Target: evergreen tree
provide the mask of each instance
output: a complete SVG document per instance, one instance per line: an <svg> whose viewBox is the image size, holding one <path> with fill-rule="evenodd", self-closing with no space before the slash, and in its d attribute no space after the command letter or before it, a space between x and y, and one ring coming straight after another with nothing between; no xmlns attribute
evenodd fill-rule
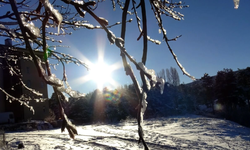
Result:
<svg viewBox="0 0 250 150"><path fill-rule="evenodd" d="M213 77L209 76L206 72L202 78L201 78L203 90L202 95L203 93L203 99L206 105L211 108L213 109L213 113L214 111L214 105L213 107L215 98L214 95L214 84Z"/></svg>
<svg viewBox="0 0 250 150"><path fill-rule="evenodd" d="M245 68L247 69L238 70L237 76L238 84L239 93L240 105L247 105L250 111L250 67Z"/></svg>
<svg viewBox="0 0 250 150"><path fill-rule="evenodd" d="M218 102L226 106L226 109L229 111L235 109L238 103L237 88L237 82L235 74L232 70L233 69L224 69L223 71L219 71L217 74L216 79L216 86L215 84L217 99L218 97Z"/></svg>

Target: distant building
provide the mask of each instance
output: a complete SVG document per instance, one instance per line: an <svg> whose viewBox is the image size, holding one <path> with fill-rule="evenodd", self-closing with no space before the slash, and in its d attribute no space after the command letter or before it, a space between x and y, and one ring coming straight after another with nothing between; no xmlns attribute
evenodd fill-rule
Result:
<svg viewBox="0 0 250 150"><path fill-rule="evenodd" d="M49 115L49 105L48 100L43 102L36 102L32 96L30 102L29 100L29 105L34 107L35 112L34 116L32 112L25 106L16 101L7 100L8 97L0 90L0 112L13 112L15 116L16 122L22 121L26 121L30 119L38 120L42 120ZM33 62L29 60L22 59L16 62L14 61L8 61L9 65L17 65L20 70L22 77L23 82L29 87L36 90L43 94L43 98L48 98L47 85L43 80L43 79L39 77L37 70ZM29 95L30 91L26 90L21 84L17 84L19 81L18 77L14 76L11 76L10 71L6 62L4 58L0 58L0 87L13 96L17 98L21 97L23 95ZM11 56L18 57L23 56L28 56L28 50L21 48L16 48L15 51L8 50L8 55ZM12 46L12 42L9 38L5 40L5 45L0 45L0 57L5 55L7 48ZM39 57L43 57L43 52L35 52ZM15 90L12 88L15 84Z"/></svg>

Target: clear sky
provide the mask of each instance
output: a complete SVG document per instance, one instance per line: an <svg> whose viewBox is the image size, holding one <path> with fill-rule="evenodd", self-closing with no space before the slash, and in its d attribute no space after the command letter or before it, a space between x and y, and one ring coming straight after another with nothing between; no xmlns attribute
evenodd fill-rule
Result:
<svg viewBox="0 0 250 150"><path fill-rule="evenodd" d="M196 78L201 78L206 72L210 75L216 75L218 71L223 70L223 68L230 68L234 70L243 69L250 66L250 46L249 42L250 38L250 0L241 0L238 10L234 9L233 0L213 0L209 1L201 0L185 0L184 2L191 7L179 10L184 14L184 20L180 21L176 21L168 17L163 17L164 21L163 24L166 28L168 37L173 38L179 35L183 36L177 40L169 43L177 56L179 61L190 74ZM57 48L57 50L70 54L86 62L96 63L100 54L104 55L104 60L108 65L117 64L122 65L119 49L114 45L110 45L105 32L99 29L97 30L80 29L70 36L62 37L63 45L67 45L72 46L68 49L62 48ZM156 45L150 42L148 44L148 57L146 65L147 69L154 69L157 73L162 69L173 67L177 68L180 78L181 83L188 83L193 81L185 76L178 67L163 40L161 45ZM67 65L68 80L73 89L84 93L88 93L96 89L96 83L92 81L84 81L82 78L90 73L84 67L73 65ZM128 19L132 18L134 22L127 24L127 33L125 41L125 47L129 54L131 55L139 62L141 61L142 49L142 39L138 40L139 33L134 16L128 16ZM110 24L121 21L121 10L118 8L113 12L110 0L99 4L96 13L98 16L106 18ZM158 26L154 17L153 12L147 3L148 27L148 33L151 38L161 40L163 35L158 33ZM121 85L132 83L131 79L126 75L122 67L112 72L112 79ZM118 38L120 35L120 24L111 29ZM61 68L59 65L55 75L61 78ZM131 62L135 73L139 81L139 74ZM90 23L94 25L98 25L96 21L90 19ZM86 13L86 20L91 17ZM51 95L51 87L49 93ZM107 84L106 86L113 86Z"/></svg>
<svg viewBox="0 0 250 150"><path fill-rule="evenodd" d="M250 38L250 8L250 1L246 0L240 2L239 10L234 9L233 1L204 1L190 0L184 1L191 7L180 10L185 16L183 21L176 21L168 17L164 17L164 25L167 30L169 39L179 35L183 36L176 41L170 42L171 46L181 63L190 74L196 78L201 78L206 72L210 75L216 75L216 73L224 68L230 68L234 70L246 68L250 65L250 46L249 42ZM122 64L119 49L115 46L109 44L104 31L98 30L89 31L84 29L78 32L74 32L72 36L64 39L63 41L72 46L68 51L72 55L80 56L83 55L93 63L97 63L98 51L104 53L104 61L110 65L118 62ZM181 73L165 43L162 41L162 45L156 45L150 42L148 44L148 57L146 65L148 69L154 69L157 73L162 69L173 67L177 68L180 78L181 83L188 83L193 81ZM127 18L133 18L133 23L128 24L125 46L127 50L138 62L141 61L142 49L142 39L139 41L135 41L139 35L134 16L130 16ZM68 69L69 80L73 88L85 93L92 91L96 88L96 84L91 81L83 83L77 78L84 76L88 73L83 67L70 66ZM107 2L99 4L98 8L97 15L108 19L110 24L120 21L121 13L118 8L115 12L112 10L110 2L106 1ZM156 20L153 16L152 10L148 7L147 11L148 17L148 31L151 38L162 40L162 36L158 31ZM125 75L124 69L121 68L113 72L113 78L121 85L133 83L129 77ZM120 25L111 30L118 36L120 35ZM136 76L139 77L138 71L134 69ZM91 22L97 26L96 22ZM104 8L105 6L110 8Z"/></svg>

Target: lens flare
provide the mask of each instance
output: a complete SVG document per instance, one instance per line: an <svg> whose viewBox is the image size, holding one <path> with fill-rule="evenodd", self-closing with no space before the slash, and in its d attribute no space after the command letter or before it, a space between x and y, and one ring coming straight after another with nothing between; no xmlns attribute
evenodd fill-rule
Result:
<svg viewBox="0 0 250 150"><path fill-rule="evenodd" d="M214 110L218 111L222 111L224 109L223 106L224 105L222 105L218 103L214 105Z"/></svg>
<svg viewBox="0 0 250 150"><path fill-rule="evenodd" d="M105 87L103 92L105 101L110 102L118 102L120 100L121 96L122 96L120 92L116 89L112 91L106 88Z"/></svg>

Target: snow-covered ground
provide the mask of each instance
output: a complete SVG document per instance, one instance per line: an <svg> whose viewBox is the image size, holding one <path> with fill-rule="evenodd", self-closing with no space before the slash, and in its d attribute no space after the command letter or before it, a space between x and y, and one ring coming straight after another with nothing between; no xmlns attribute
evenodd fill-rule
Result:
<svg viewBox="0 0 250 150"><path fill-rule="evenodd" d="M250 150L250 129L233 122L225 120L210 118L194 115L187 115L185 116L172 117L164 118L160 118L148 120L144 120L145 140L151 150L174 149L223 149ZM92 150L132 150L143 149L142 145L138 144L137 124L135 120L128 120L128 121L120 123L116 125L93 125L79 126L77 127L79 135L76 136L75 140L71 140L68 135L67 131L61 134L60 129L24 132L6 133L6 141L16 138L8 144L10 149L17 149L18 142L23 142L26 150L49 150L53 149L64 150L72 149L85 150L85 149Z"/></svg>

